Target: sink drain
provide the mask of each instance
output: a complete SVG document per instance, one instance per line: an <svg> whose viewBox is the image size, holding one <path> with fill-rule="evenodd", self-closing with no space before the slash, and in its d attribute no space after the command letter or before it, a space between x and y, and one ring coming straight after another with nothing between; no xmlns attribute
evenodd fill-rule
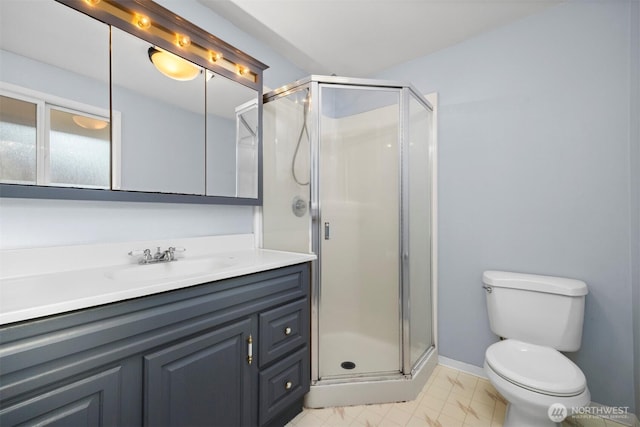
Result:
<svg viewBox="0 0 640 427"><path fill-rule="evenodd" d="M350 370L355 368L356 366L356 364L350 361L346 361L341 363L341 367L344 369Z"/></svg>

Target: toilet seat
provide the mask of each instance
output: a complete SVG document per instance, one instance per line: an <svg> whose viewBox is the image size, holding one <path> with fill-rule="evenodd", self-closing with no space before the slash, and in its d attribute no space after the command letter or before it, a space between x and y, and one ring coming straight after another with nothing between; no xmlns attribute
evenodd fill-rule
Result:
<svg viewBox="0 0 640 427"><path fill-rule="evenodd" d="M535 345L511 339L507 339L491 345L486 352L486 362L495 373L506 380L528 390L552 396L577 396L586 389L586 379L579 367L566 357L553 348Z"/></svg>

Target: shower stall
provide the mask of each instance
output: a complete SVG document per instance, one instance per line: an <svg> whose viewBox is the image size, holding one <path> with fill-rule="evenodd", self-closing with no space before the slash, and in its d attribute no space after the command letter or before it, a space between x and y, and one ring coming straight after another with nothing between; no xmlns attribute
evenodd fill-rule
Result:
<svg viewBox="0 0 640 427"><path fill-rule="evenodd" d="M312 339L311 360L312 387L304 402L307 407L318 407L411 400L416 397L435 366L437 357L433 334L432 267L433 113L431 105L410 85L387 81L321 76L310 77L267 93L264 97L263 128L263 167L262 248L315 253L319 257L312 265L311 335Z"/></svg>

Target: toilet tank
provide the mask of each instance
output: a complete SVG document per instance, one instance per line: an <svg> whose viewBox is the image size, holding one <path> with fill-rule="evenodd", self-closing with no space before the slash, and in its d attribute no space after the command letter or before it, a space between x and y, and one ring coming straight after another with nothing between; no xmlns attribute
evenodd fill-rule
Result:
<svg viewBox="0 0 640 427"><path fill-rule="evenodd" d="M491 330L500 337L515 339L529 343L551 347L561 351L575 351L580 348L582 335L585 297L588 292L586 283L578 280L556 277L498 271L486 271L483 275L486 293L488 314Z"/></svg>

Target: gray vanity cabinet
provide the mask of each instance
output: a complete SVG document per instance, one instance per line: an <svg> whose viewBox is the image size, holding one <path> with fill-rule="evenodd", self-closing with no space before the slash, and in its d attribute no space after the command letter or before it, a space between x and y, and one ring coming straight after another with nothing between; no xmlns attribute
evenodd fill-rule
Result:
<svg viewBox="0 0 640 427"><path fill-rule="evenodd" d="M2 426L32 425L61 426L117 426L120 418L119 403L121 399L119 391L120 385L123 381L122 370L117 367L112 367L99 372L91 373L72 382L50 390L2 410Z"/></svg>
<svg viewBox="0 0 640 427"><path fill-rule="evenodd" d="M247 340L251 333L251 318L233 324L159 350L144 357L145 373L145 413L144 426L251 426L251 376L246 354Z"/></svg>
<svg viewBox="0 0 640 427"><path fill-rule="evenodd" d="M0 327L0 425L4 427L23 425L88 426L269 426L284 425L301 410L303 396L309 389L309 264L300 264L278 269L190 287L183 289Z"/></svg>

